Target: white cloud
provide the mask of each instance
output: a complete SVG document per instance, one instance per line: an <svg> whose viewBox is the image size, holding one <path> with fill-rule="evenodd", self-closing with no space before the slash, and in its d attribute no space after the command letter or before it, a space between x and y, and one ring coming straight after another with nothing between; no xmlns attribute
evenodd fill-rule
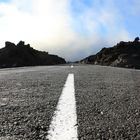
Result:
<svg viewBox="0 0 140 140"><path fill-rule="evenodd" d="M127 31L124 28L121 19L120 15L114 10L114 6L109 4L108 7L101 9L96 9L94 5L89 7L85 6L79 0L79 4L81 4L83 12L78 15L77 17L73 17L70 10L70 4L71 0L55 0L11 0L11 3L0 3L0 43L4 43L7 40L12 41L16 43L20 40L23 40L30 44L37 49L49 51L49 52L58 54L62 56L72 60L80 58L93 53L100 49L104 45L111 45L115 42L120 41L118 40L128 39L129 35ZM85 28L85 32L80 33L74 28L74 24L78 24L76 25L81 27L78 28ZM101 28L105 29L107 33L101 33L103 32ZM95 5L98 7L100 5ZM82 26L79 24L82 23Z"/></svg>
<svg viewBox="0 0 140 140"><path fill-rule="evenodd" d="M42 0L36 0L32 1L32 6L30 10L30 12L26 12L25 8L24 10L24 5L26 6L30 0L25 5L24 3L22 8L21 3L23 3L23 0L19 2L20 1L14 0L9 4L0 4L0 14L1 12L2 16L0 19L0 30L2 35L3 35L2 39L5 40L9 39L16 42L20 39L26 40L32 42L39 42L43 44L45 43L47 47L47 45L51 47L58 45L66 45L66 42L70 40L73 36L73 31L71 30L70 19L71 21L69 14L66 10L66 4L67 0L60 0L58 4L55 0L46 0L48 1Z"/></svg>
<svg viewBox="0 0 140 140"><path fill-rule="evenodd" d="M105 5L101 5L101 3L96 1L95 3L89 7L86 5L82 4L80 0L76 0L79 2L80 8L81 6L82 5L83 11L82 13L81 11L77 17L77 21L75 21L75 24L79 24L80 26L81 21L87 34L87 39L84 35L85 38L81 41L81 37L77 38L76 39L77 42L82 42L82 43L78 45L75 43L77 46L81 46L78 48L83 48L80 50L80 54L82 51L82 55L80 56L85 56L89 55L98 51L103 47L110 47L122 40L126 41L131 38L130 37L129 32L125 29L125 25L123 23L123 18L121 14L119 12L113 1L107 0ZM75 55L76 56L77 52Z"/></svg>

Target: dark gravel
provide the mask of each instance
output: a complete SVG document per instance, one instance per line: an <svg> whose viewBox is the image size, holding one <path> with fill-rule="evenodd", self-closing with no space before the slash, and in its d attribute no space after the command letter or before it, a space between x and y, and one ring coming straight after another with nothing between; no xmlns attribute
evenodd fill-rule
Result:
<svg viewBox="0 0 140 140"><path fill-rule="evenodd" d="M27 68L9 69L1 70L0 73L0 140L40 140L38 139L44 140L47 134L49 127L50 121L52 117L60 95L61 91L66 79L67 75L66 67L36 67L32 68Z"/></svg>
<svg viewBox="0 0 140 140"><path fill-rule="evenodd" d="M76 68L75 73L76 100L77 100L78 128L79 140L140 140L140 71L136 70L125 69L108 67L94 66L82 66Z"/></svg>
<svg viewBox="0 0 140 140"><path fill-rule="evenodd" d="M64 84L66 80L68 73L74 73L75 77L75 84L78 124L78 134L79 140L140 140L140 71L136 70L107 67L95 66L88 65L84 66L80 66L76 65L72 70L69 66L59 66L37 67L6 69L0 70L0 140L45 140L46 138L50 123L56 106Z"/></svg>

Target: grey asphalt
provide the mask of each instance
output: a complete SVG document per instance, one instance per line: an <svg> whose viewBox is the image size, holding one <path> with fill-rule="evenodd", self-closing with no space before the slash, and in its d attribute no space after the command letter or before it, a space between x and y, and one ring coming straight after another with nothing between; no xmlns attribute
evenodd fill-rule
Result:
<svg viewBox="0 0 140 140"><path fill-rule="evenodd" d="M0 69L0 140L45 140L50 123L64 84L69 73L74 73L75 79L75 90L76 96L77 114L78 136L79 140L140 140L140 71L138 70L118 68L98 66L86 65L75 65L74 68L69 68L71 67L66 65L64 66L55 66L33 67L6 69Z"/></svg>

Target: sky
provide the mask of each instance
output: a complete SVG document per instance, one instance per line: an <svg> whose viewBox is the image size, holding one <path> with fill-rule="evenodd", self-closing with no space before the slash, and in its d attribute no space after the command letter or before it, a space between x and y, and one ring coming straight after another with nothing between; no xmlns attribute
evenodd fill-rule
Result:
<svg viewBox="0 0 140 140"><path fill-rule="evenodd" d="M68 61L75 61L88 56L88 55L95 54L103 47L111 47L117 43L123 40L124 41L134 40L135 37L140 36L140 29L139 25L140 21L140 0L0 0L0 48L5 47L5 41L10 41L16 44L21 40L25 41L26 44L31 44L32 47L36 49L49 52L51 54L55 54L65 58Z"/></svg>

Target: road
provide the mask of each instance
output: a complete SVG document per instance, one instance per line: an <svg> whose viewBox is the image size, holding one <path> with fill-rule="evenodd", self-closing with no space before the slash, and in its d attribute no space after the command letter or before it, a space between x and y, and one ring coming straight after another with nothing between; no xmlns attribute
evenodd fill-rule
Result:
<svg viewBox="0 0 140 140"><path fill-rule="evenodd" d="M54 66L32 67L5 69L0 69L0 140L43 140L48 139L48 134L53 118L67 78L69 74L74 74L74 81L75 93L77 122L75 125L77 128L77 139L82 140L140 140L140 71L138 70L118 68L98 66L86 65L75 65L73 68L68 65L63 66Z"/></svg>

